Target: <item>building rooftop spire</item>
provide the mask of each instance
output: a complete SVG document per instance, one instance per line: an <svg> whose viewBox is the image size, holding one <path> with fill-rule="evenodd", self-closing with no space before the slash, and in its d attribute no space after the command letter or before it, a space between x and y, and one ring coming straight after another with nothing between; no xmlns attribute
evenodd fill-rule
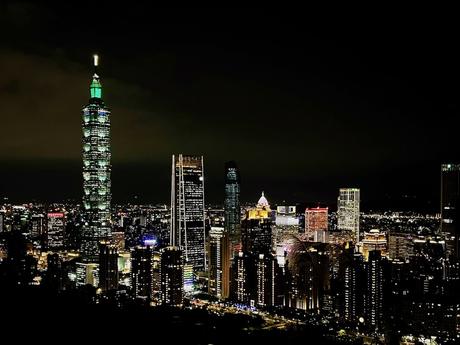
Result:
<svg viewBox="0 0 460 345"><path fill-rule="evenodd" d="M97 67L99 64L99 57L96 53L95 55L93 55L94 72L91 84L90 85L90 94L91 98L96 98L101 99L102 97L102 86L100 82L100 79L97 73Z"/></svg>

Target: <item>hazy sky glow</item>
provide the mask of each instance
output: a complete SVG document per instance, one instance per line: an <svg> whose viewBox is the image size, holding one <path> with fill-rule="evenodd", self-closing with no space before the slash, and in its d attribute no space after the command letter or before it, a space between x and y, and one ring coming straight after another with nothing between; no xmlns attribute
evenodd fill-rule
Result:
<svg viewBox="0 0 460 345"><path fill-rule="evenodd" d="M337 21L313 23L310 14L240 9L166 9L135 7L74 8L66 6L43 8L30 4L0 4L0 31L8 33L0 51L0 194L19 200L81 198L81 108L88 100L92 53L99 53L104 99L112 110L113 200L130 201L135 194L144 202L168 202L170 155L174 153L204 154L205 161L208 201L220 202L223 196L223 172L225 160L235 160L241 169L243 199L256 201L260 190L265 189L268 199L277 200L333 202L339 186L361 186L363 200L378 201L404 194L417 195L418 199L437 202L439 182L439 164L443 161L460 161L458 138L458 52L450 42L454 35L451 28L427 23L386 24L372 21L353 27Z"/></svg>

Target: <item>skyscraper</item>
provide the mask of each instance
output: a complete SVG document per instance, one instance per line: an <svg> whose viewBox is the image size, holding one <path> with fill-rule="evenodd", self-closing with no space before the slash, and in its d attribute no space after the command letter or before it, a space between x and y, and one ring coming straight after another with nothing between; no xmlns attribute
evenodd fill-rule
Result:
<svg viewBox="0 0 460 345"><path fill-rule="evenodd" d="M246 305L255 306L257 296L256 295L257 280L256 277L256 270L254 256L250 253L239 252L233 261L232 276L232 285L231 292L233 300Z"/></svg>
<svg viewBox="0 0 460 345"><path fill-rule="evenodd" d="M183 302L183 266L184 268L182 252L180 248L171 246L161 249L160 268L160 279L161 283L160 288L160 300L163 305L176 306L181 306Z"/></svg>
<svg viewBox="0 0 460 345"><path fill-rule="evenodd" d="M131 252L131 286L134 298L143 299L147 301L151 300L153 292L153 265L152 267L153 259L153 253L150 247L140 246L134 248Z"/></svg>
<svg viewBox="0 0 460 345"><path fill-rule="evenodd" d="M307 208L305 212L305 231L313 233L317 230L328 230L328 208L323 208L317 207L315 208Z"/></svg>
<svg viewBox="0 0 460 345"><path fill-rule="evenodd" d="M240 174L235 162L231 161L225 164L225 188L224 211L225 222L224 225L224 232L220 241L221 247L221 256L222 260L221 265L221 298L228 298L230 294L231 261L241 248L241 220L240 197Z"/></svg>
<svg viewBox="0 0 460 345"><path fill-rule="evenodd" d="M341 188L339 193L338 202L338 229L343 231L347 231L351 233L351 236L354 241L359 242L359 238L360 204L360 190L356 188Z"/></svg>
<svg viewBox="0 0 460 345"><path fill-rule="evenodd" d="M44 215L42 214L33 214L31 220L31 227L30 234L32 239L38 239L44 233L45 225ZM0 212L0 223L2 215ZM1 228L0 231L1 233Z"/></svg>
<svg viewBox="0 0 460 345"><path fill-rule="evenodd" d="M383 259L379 250L373 250L369 252L368 262L366 264L366 281L365 304L364 302L365 310L365 319L367 327L374 332L382 333L383 323L383 300L384 296L383 287Z"/></svg>
<svg viewBox="0 0 460 345"><path fill-rule="evenodd" d="M242 222L242 242L243 252L249 252L255 254L269 254L272 250L272 241L271 210L263 191L256 207L248 210Z"/></svg>
<svg viewBox="0 0 460 345"><path fill-rule="evenodd" d="M305 233L309 239L313 238L315 242L327 242L328 218L328 208L315 207L317 208L307 208L305 212Z"/></svg>
<svg viewBox="0 0 460 345"><path fill-rule="evenodd" d="M118 254L117 247L107 242L100 242L99 268L99 287L104 291L114 290L118 288Z"/></svg>
<svg viewBox="0 0 460 345"><path fill-rule="evenodd" d="M47 223L46 240L47 248L51 250L63 249L64 245L65 220L65 214L62 212L53 212L47 214Z"/></svg>
<svg viewBox="0 0 460 345"><path fill-rule="evenodd" d="M276 305L277 299L277 291L278 286L277 277L279 270L278 264L276 259L273 255L269 254L259 254L256 260L256 278L257 276L256 288L257 292L256 297L257 297L256 301L257 305L261 307L272 306Z"/></svg>
<svg viewBox="0 0 460 345"><path fill-rule="evenodd" d="M209 273L208 290L210 294L214 295L219 298L223 297L222 296L223 262L224 260L223 253L223 245L227 244L224 240L224 229L220 227L211 227L209 235L210 239L209 248L209 261L208 263ZM228 255L228 251L226 254Z"/></svg>
<svg viewBox="0 0 460 345"><path fill-rule="evenodd" d="M372 251L378 250L382 256L387 256L388 252L388 243L386 233L381 231L377 229L372 229L368 232L364 232L364 236L362 242L362 251L365 262L368 260L369 254Z"/></svg>
<svg viewBox="0 0 460 345"><path fill-rule="evenodd" d="M389 258L393 260L399 259L404 261L410 257L413 253L413 241L412 234L392 231L390 230L389 234L388 249L389 254Z"/></svg>
<svg viewBox="0 0 460 345"><path fill-rule="evenodd" d="M340 292L343 298L341 308L341 317L348 322L354 323L354 324L358 323L360 317L363 317L364 313L364 308L365 276L363 256L359 253L355 253L353 248L349 248L344 251L341 262L341 278L343 281L343 286Z"/></svg>
<svg viewBox="0 0 460 345"><path fill-rule="evenodd" d="M459 242L460 230L457 221L459 209L460 195L460 164L441 164L441 230L447 237L449 249L458 256L459 252Z"/></svg>
<svg viewBox="0 0 460 345"><path fill-rule="evenodd" d="M206 269L205 248L205 227L204 204L204 179L203 156L188 156L180 154L172 156L171 210L171 225L170 242L171 246L179 246L183 250L185 263L193 266L194 271L203 271Z"/></svg>
<svg viewBox="0 0 460 345"><path fill-rule="evenodd" d="M232 251L235 251L236 246L240 241L240 224L241 220L240 201L240 175L235 162L231 161L225 164L225 198L224 202L225 222L224 229L228 232L232 246Z"/></svg>
<svg viewBox="0 0 460 345"><path fill-rule="evenodd" d="M110 123L110 111L106 106L102 99L102 88L98 74L95 71L90 86L90 96L89 103L82 109L83 121L83 212L84 223L82 229L82 237L81 250L83 261L88 262L98 262L99 242L103 240L109 240L111 233L111 218L110 214L111 194L111 172ZM96 70L98 64L98 58L96 54L94 57L94 65Z"/></svg>

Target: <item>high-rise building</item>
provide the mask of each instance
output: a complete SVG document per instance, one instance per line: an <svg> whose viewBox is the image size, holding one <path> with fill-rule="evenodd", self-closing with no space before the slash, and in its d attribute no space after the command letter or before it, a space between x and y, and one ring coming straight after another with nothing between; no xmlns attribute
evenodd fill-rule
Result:
<svg viewBox="0 0 460 345"><path fill-rule="evenodd" d="M84 221L82 229L82 236L81 249L82 257L85 262L98 262L99 248L99 241L110 240L111 230L111 158L110 135L110 111L102 100L102 88L99 76L95 70L90 87L90 96L89 103L82 109L83 125L83 215ZM96 70L98 63L98 58L96 54L94 64Z"/></svg>
<svg viewBox="0 0 460 345"><path fill-rule="evenodd" d="M256 278L256 270L254 256L250 253L239 252L233 261L232 274L233 275L232 282L231 293L234 300L240 303L251 306L255 306L257 297L256 292L257 281Z"/></svg>
<svg viewBox="0 0 460 345"><path fill-rule="evenodd" d="M446 235L448 247L452 254L459 256L459 243L460 231L459 224L457 224L460 210L460 164L441 164L441 231Z"/></svg>
<svg viewBox="0 0 460 345"><path fill-rule="evenodd" d="M325 249L326 245L322 243L315 243L299 241L292 247L288 257L288 265L284 267L288 272L290 277L288 282L289 286L286 302L286 306L293 308L305 310L317 310L322 307L321 303L324 299L325 293L330 290L329 273L329 256Z"/></svg>
<svg viewBox="0 0 460 345"><path fill-rule="evenodd" d="M347 256L343 265L341 268L343 273L343 291L339 292L343 294L343 307L341 315L345 321L357 324L360 318L364 316L364 294L365 278L364 263L362 254L353 252L353 247L343 254Z"/></svg>
<svg viewBox="0 0 460 345"><path fill-rule="evenodd" d="M318 207L314 208L307 208L305 212L305 232L308 237L313 237L316 231L323 231L327 232L328 228L328 208L326 207L324 208Z"/></svg>
<svg viewBox="0 0 460 345"><path fill-rule="evenodd" d="M246 213L245 217L242 222L242 242L243 252L249 252L255 254L269 254L272 250L272 228L271 212L269 204L262 191L262 195L258 202L256 208L249 209Z"/></svg>
<svg viewBox="0 0 460 345"><path fill-rule="evenodd" d="M45 231L45 218L43 214L33 214L31 218L31 229L30 234L32 239L36 239L40 237ZM0 219L2 216L0 212L0 214Z"/></svg>
<svg viewBox="0 0 460 345"><path fill-rule="evenodd" d="M276 212L275 223L277 226L282 227L291 227L298 226L299 224L299 218L297 214L296 206L282 205L281 206L277 206Z"/></svg>
<svg viewBox="0 0 460 345"><path fill-rule="evenodd" d="M47 249L52 250L63 249L64 245L65 223L65 214L62 212L53 212L47 214L47 224L46 239Z"/></svg>
<svg viewBox="0 0 460 345"><path fill-rule="evenodd" d="M360 212L360 189L356 188L341 188L339 192L338 203L337 221L337 225L338 229L342 231L347 231L351 233L351 237L354 241L359 242L360 236L359 232Z"/></svg>
<svg viewBox="0 0 460 345"><path fill-rule="evenodd" d="M239 242L241 236L240 231L241 216L240 203L240 174L235 162L232 161L225 164L225 192L224 207L225 219L224 228L229 234L234 249Z"/></svg>
<svg viewBox="0 0 460 345"><path fill-rule="evenodd" d="M388 254L389 258L393 260L399 260L406 261L409 257L413 255L414 250L413 240L413 236L409 233L405 233L390 231L389 233Z"/></svg>
<svg viewBox="0 0 460 345"><path fill-rule="evenodd" d="M103 291L116 290L118 287L118 254L117 247L107 242L100 242L99 267L99 286Z"/></svg>
<svg viewBox="0 0 460 345"><path fill-rule="evenodd" d="M279 267L276 259L273 255L269 254L259 254L256 260L256 277L257 281L256 286L257 291L256 296L256 302L259 307L275 306L277 303L277 289L278 285L277 276L279 271Z"/></svg>
<svg viewBox="0 0 460 345"><path fill-rule="evenodd" d="M152 264L153 258L153 253L150 247L143 246L139 246L132 249L131 254L131 286L134 298L143 299L147 301L151 300L153 292L153 268Z"/></svg>
<svg viewBox="0 0 460 345"><path fill-rule="evenodd" d="M184 265L182 251L179 247L170 246L162 249L161 251L160 266L160 300L162 305L177 306L181 306L183 303L183 269Z"/></svg>
<svg viewBox="0 0 460 345"><path fill-rule="evenodd" d="M368 261L369 252L375 250L379 250L382 256L387 256L388 252L387 247L388 247L386 233L381 231L377 229L373 229L368 232L364 232L364 237L362 241L362 251L365 261Z"/></svg>
<svg viewBox="0 0 460 345"><path fill-rule="evenodd" d="M180 154L172 156L171 210L171 225L170 242L171 246L178 246L182 249L186 264L192 265L195 271L203 271L206 269L205 246L205 226L204 203L204 181L203 156L188 156Z"/></svg>
<svg viewBox="0 0 460 345"><path fill-rule="evenodd" d="M125 250L125 233L120 231L116 231L118 232L112 232L111 241L112 244L116 246L117 250L120 252Z"/></svg>
<svg viewBox="0 0 460 345"><path fill-rule="evenodd" d="M81 262L76 262L76 287L80 286L91 285L94 287L99 287L99 263Z"/></svg>
<svg viewBox="0 0 460 345"><path fill-rule="evenodd" d="M364 302L365 310L365 321L368 328L373 332L382 333L384 320L383 317L383 308L384 290L383 292L384 276L383 259L379 250L373 250L369 252L368 262L366 264L366 280L365 303Z"/></svg>
<svg viewBox="0 0 460 345"><path fill-rule="evenodd" d="M224 236L225 231L224 228L218 227L211 227L209 234L209 258L208 267L209 271L208 290L210 294L214 295L219 298L223 297L222 296L223 262L224 260L223 254ZM226 254L228 255L228 251Z"/></svg>
<svg viewBox="0 0 460 345"><path fill-rule="evenodd" d="M241 219L240 196L240 176L239 171L235 162L231 161L225 164L225 188L224 211L224 232L220 240L221 267L221 275L220 298L228 298L230 294L230 278L231 262L233 258L241 249Z"/></svg>

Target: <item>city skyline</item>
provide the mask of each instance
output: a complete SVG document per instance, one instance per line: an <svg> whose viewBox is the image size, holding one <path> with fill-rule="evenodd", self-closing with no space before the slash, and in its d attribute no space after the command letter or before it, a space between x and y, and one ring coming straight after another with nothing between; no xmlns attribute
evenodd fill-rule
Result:
<svg viewBox="0 0 460 345"><path fill-rule="evenodd" d="M4 135L0 139L0 159L4 167L0 173L0 194L19 201L33 199L55 201L80 198L79 182L78 109L84 102L88 55L100 53L105 84L110 91L104 96L117 115L112 119L114 201L168 202L169 156L175 152L206 156L208 202L223 203L218 191L224 182L220 172L225 161L235 160L241 169L243 186L242 201L251 201L264 189L275 203L285 200L334 202L337 188L358 185L363 191L362 202L378 202L384 205L405 197L435 211L439 209L438 184L431 182L439 178L439 164L459 161L460 153L454 141L458 106L452 87L457 74L455 55L449 44L449 30L437 29L435 36L411 35L410 28L399 24L386 34L376 25L369 27L368 36L360 37L350 28L341 33L310 29L287 19L294 14L232 9L208 17L212 10L192 11L192 15L211 25L195 26L189 34L182 30L190 21L187 10L157 9L153 12L160 30L165 22L184 23L176 29L155 31L153 36L142 23L144 18L126 20L129 27L115 28L115 22L125 14L117 7L108 9L113 19L93 37L86 29L70 31L73 24L87 21L83 8L64 15L64 9L8 4L2 14L2 24L17 28L2 48L2 64L5 68L3 90ZM31 37L27 36L41 16L48 18L50 24L41 26ZM241 24L235 30L231 19L235 13L241 15ZM33 35L47 36L37 45ZM262 130L258 129L260 120L270 123ZM443 48L444 54L434 54L433 48ZM133 6L127 13L138 13L139 7ZM276 31L268 25L273 22L280 23ZM344 132L351 139L342 146ZM54 32L52 23L60 27L62 32ZM18 125L17 118L25 119L23 127ZM258 159L253 159L253 150L259 150ZM410 36L412 47L404 46ZM268 31L260 35L260 26ZM257 148L261 140L265 149ZM418 52L426 45L428 51Z"/></svg>
<svg viewBox="0 0 460 345"><path fill-rule="evenodd" d="M126 6L96 4L89 9L72 5L40 6L25 1L0 4L0 29L9 28L5 46L0 48L0 105L3 109L0 140L0 295L5 339L15 338L52 341L62 334L83 335L83 344L93 339L137 341L138 336L160 342L166 339L193 344L275 343L284 344L457 344L460 340L460 152L457 109L455 55L440 55L432 49L450 41L442 25L431 31L431 21L423 27L427 32L393 22L390 30L372 18L373 25L337 30L323 22L316 27L303 11L238 8L161 8L134 3ZM17 319L27 332L18 332ZM44 317L27 317L39 311Z"/></svg>

